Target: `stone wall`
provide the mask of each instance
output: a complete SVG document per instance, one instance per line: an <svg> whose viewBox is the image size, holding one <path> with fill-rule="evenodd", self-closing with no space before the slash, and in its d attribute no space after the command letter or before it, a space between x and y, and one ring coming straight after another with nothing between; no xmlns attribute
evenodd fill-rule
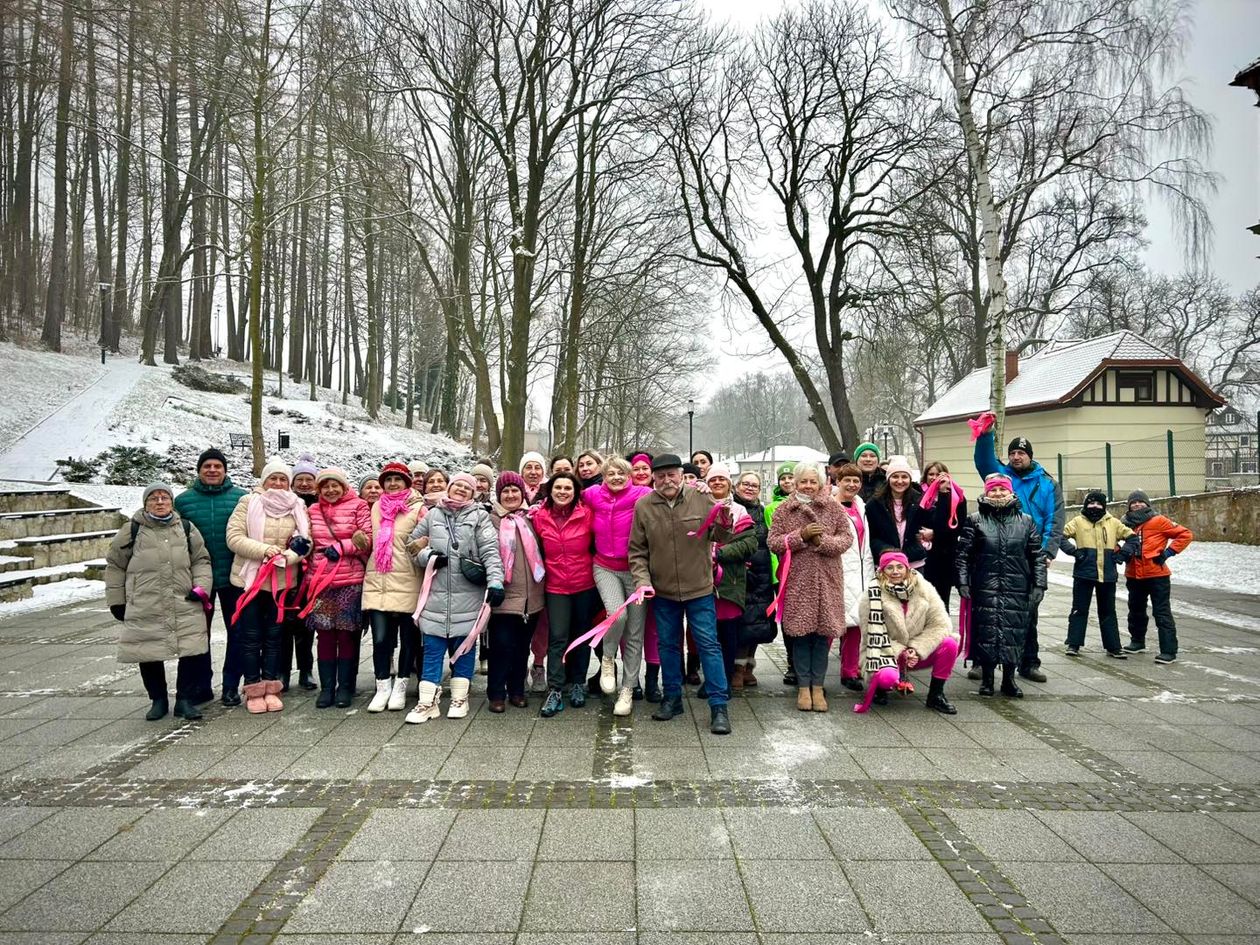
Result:
<svg viewBox="0 0 1260 945"><path fill-rule="evenodd" d="M1260 546L1260 487L1154 499L1152 503L1156 511L1191 529L1198 541L1223 541ZM1125 510L1124 502L1112 504L1110 509L1114 515L1122 516Z"/></svg>

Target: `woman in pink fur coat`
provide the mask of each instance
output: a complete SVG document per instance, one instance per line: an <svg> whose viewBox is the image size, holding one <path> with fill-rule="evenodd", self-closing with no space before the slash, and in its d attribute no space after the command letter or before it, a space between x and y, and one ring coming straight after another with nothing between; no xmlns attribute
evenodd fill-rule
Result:
<svg viewBox="0 0 1260 945"><path fill-rule="evenodd" d="M780 594L777 601L786 644L790 647L798 680L797 708L802 711L828 711L823 686L831 641L845 632L844 574L841 557L854 541L846 510L823 489L823 476L817 467L803 462L795 468L796 492L777 507L772 517L768 546L779 558ZM792 554L785 577L785 555Z"/></svg>

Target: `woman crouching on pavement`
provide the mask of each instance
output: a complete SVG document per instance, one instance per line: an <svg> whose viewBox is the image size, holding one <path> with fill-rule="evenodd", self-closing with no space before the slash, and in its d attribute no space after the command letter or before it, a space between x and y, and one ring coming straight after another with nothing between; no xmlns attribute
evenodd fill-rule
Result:
<svg viewBox="0 0 1260 945"><path fill-rule="evenodd" d="M210 555L197 528L174 512L172 487L159 481L145 488L142 509L117 531L106 558L106 598L111 614L124 624L119 641L119 662L139 664L141 677L152 704L145 718L153 722L167 716L169 709L164 660L177 659L175 717L192 720L203 716L192 699L195 673L194 658L208 651L204 606L210 602L208 589L213 583Z"/></svg>
<svg viewBox="0 0 1260 945"><path fill-rule="evenodd" d="M898 684L907 672L917 669L932 669L932 675L925 707L952 716L958 710L945 698L944 689L959 654L959 638L954 632L947 610L933 586L911 568L905 553L889 550L881 556L878 573L867 587L859 606L862 634L862 651L867 657L871 696L856 710L865 711L873 697L884 705L887 691Z"/></svg>
<svg viewBox="0 0 1260 945"><path fill-rule="evenodd" d="M505 595L498 537L489 513L475 501L476 481L466 472L452 476L444 495L414 529L407 547L424 576L416 613L421 633L425 638L423 661L417 704L404 720L411 724L423 723L440 715L440 685L447 655L452 657L448 719L468 716L470 683L475 667L475 643L467 638L481 631L492 609L503 604Z"/></svg>

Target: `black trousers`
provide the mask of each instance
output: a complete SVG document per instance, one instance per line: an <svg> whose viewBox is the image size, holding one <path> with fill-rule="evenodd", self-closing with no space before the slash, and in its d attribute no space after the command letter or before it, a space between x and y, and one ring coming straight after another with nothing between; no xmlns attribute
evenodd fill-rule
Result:
<svg viewBox="0 0 1260 945"><path fill-rule="evenodd" d="M1118 652L1121 646L1115 603L1116 587L1115 582L1102 582L1074 579L1072 605L1068 620L1067 645L1077 647L1084 645L1092 598L1096 597L1100 630L1104 648L1109 652Z"/></svg>
<svg viewBox="0 0 1260 945"><path fill-rule="evenodd" d="M1039 656L1038 633L1038 605L1030 606L1028 621L1025 629L1023 653L1021 661L1018 668L1021 673L1041 667L1041 662Z"/></svg>
<svg viewBox="0 0 1260 945"><path fill-rule="evenodd" d="M155 701L169 698L163 660L138 663L143 684L150 699ZM176 699L191 698L195 693L194 682L198 677L200 655L182 657L177 660L176 683Z"/></svg>
<svg viewBox="0 0 1260 945"><path fill-rule="evenodd" d="M395 646L399 648L397 674L398 678L408 678L412 675L420 676L423 644L417 627L410 613L389 611L371 610L367 612L373 639L373 666L375 679L381 680L390 678L391 660Z"/></svg>
<svg viewBox="0 0 1260 945"><path fill-rule="evenodd" d="M565 660L564 653L569 643L592 628L592 619L601 602L594 587L587 590L572 594L556 594L548 592L545 596L549 625L547 664L547 678L549 689L560 689L566 685L585 684L592 649L584 645L577 648Z"/></svg>
<svg viewBox="0 0 1260 945"><path fill-rule="evenodd" d="M1128 592L1128 630L1132 643L1144 646L1148 625L1147 604L1149 600L1158 632L1160 653L1174 656L1179 652L1175 620L1171 608L1171 579L1167 576L1148 578L1126 578L1126 588Z"/></svg>
<svg viewBox="0 0 1260 945"><path fill-rule="evenodd" d="M728 684L734 673L735 660L740 651L739 642L739 630L743 618L733 618L731 619L718 619L717 624L717 634L722 653L724 667Z"/></svg>
<svg viewBox="0 0 1260 945"><path fill-rule="evenodd" d="M540 618L540 612L525 617L515 614L492 614L486 629L489 639L488 646L482 651L488 654L487 677L487 698L492 701L502 701L509 697L524 697L531 640Z"/></svg>
<svg viewBox="0 0 1260 945"><path fill-rule="evenodd" d="M314 631L307 627L305 621L294 616L286 617L283 626L283 652L284 658L283 675L286 679L290 674L295 662L299 672L311 672L314 664L313 657Z"/></svg>
<svg viewBox="0 0 1260 945"><path fill-rule="evenodd" d="M239 600L245 591L230 585L212 590L211 601L217 605L216 610L206 614L207 638L209 639L215 614L221 614L227 633L227 641L221 675L223 690L238 690L241 679L239 629L231 623ZM196 687L203 691L212 688L212 675L211 654L208 650L205 655L194 657Z"/></svg>
<svg viewBox="0 0 1260 945"><path fill-rule="evenodd" d="M239 636L241 648L241 671L245 684L255 683L261 679L278 680L283 666L283 630L279 622L276 604L270 593L261 590L246 606L238 623Z"/></svg>

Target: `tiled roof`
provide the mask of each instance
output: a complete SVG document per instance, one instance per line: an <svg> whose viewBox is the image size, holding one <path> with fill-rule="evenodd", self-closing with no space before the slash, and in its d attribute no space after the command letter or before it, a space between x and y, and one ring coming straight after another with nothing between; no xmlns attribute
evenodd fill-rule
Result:
<svg viewBox="0 0 1260 945"><path fill-rule="evenodd" d="M1006 385L1006 409L1041 404L1057 403L1078 387L1106 360L1140 362L1176 360L1174 356L1131 331L1122 330L1092 339L1051 341L1034 354L1020 359L1018 375ZM916 423L977 414L989 407L990 368L974 370L948 391L916 419Z"/></svg>

